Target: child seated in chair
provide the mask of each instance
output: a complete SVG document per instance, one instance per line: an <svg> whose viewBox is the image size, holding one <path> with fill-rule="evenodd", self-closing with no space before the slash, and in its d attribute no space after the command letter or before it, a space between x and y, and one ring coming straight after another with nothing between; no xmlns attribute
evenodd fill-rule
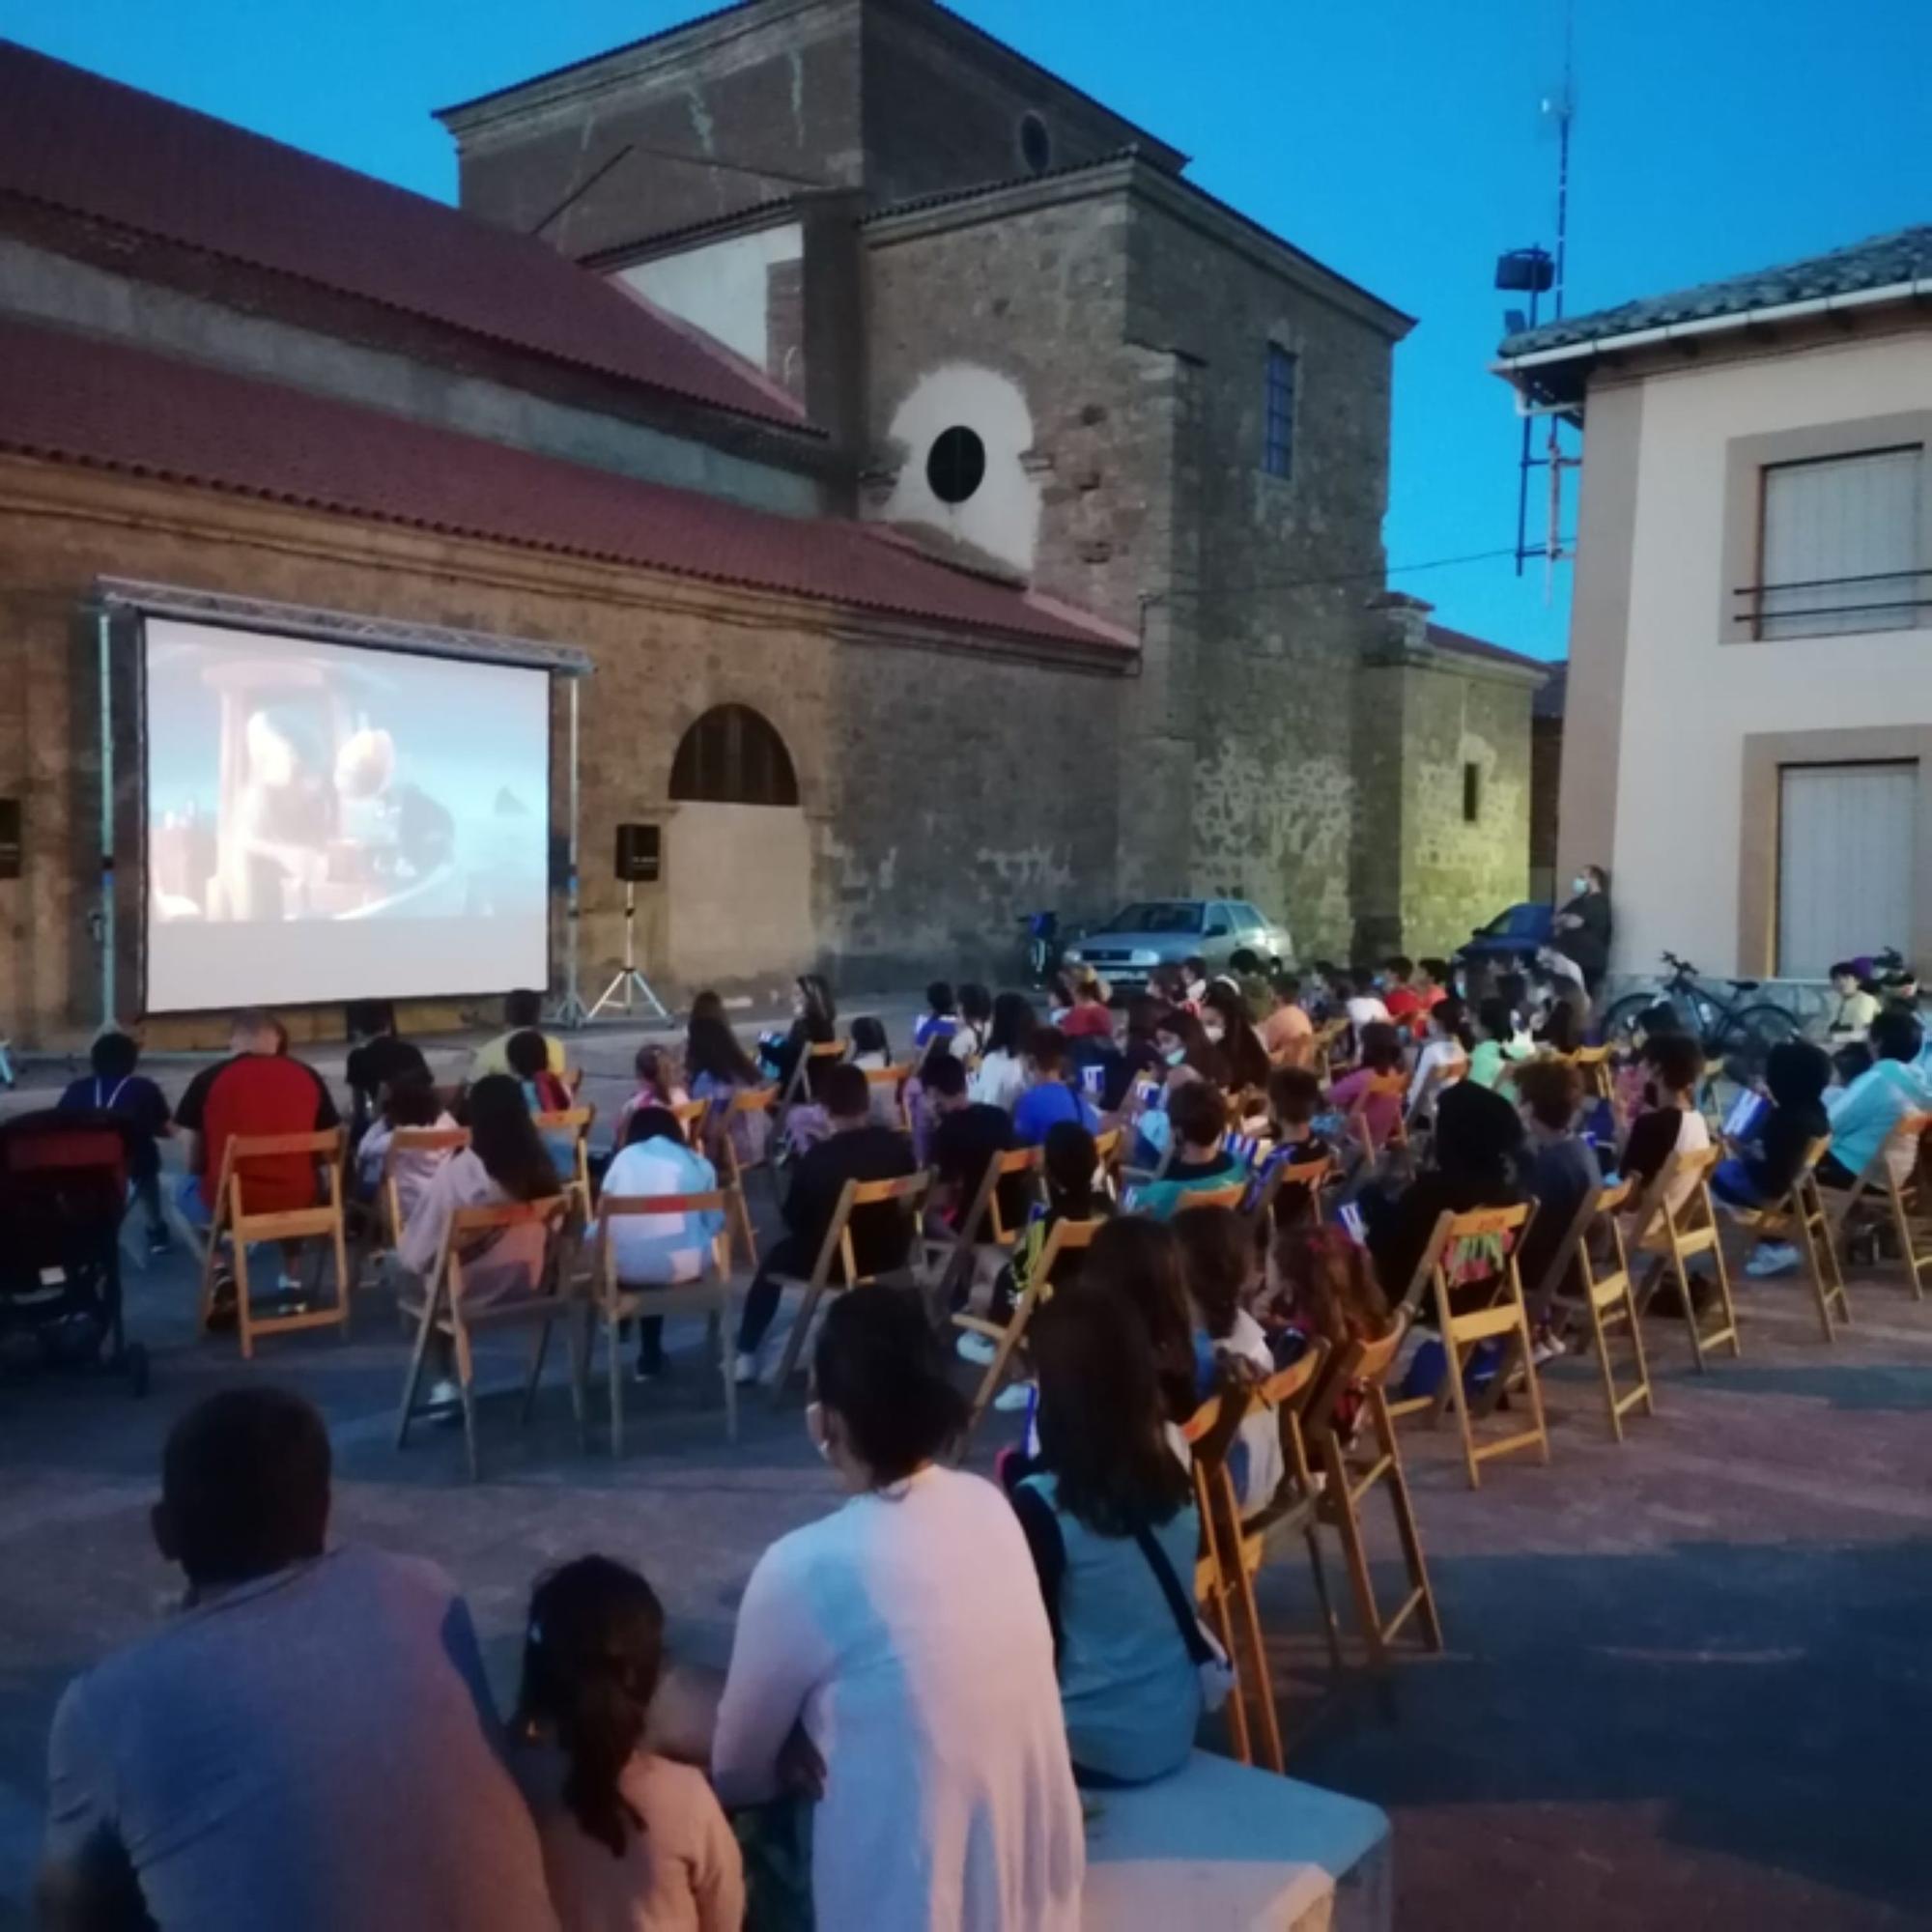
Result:
<svg viewBox="0 0 1932 1932"><path fill-rule="evenodd" d="M725 1226L723 1211L714 1209L677 1214L616 1216L610 1223L610 1236L619 1284L626 1289L695 1282L704 1275L714 1240ZM625 1140L603 1178L603 1198L645 1198L714 1193L719 1184L713 1164L688 1145L675 1116L664 1108L641 1108L629 1117ZM639 1317L639 1349L634 1377L640 1381L655 1378L664 1369L662 1318ZM586 1245L594 1252L601 1225L593 1222L585 1235Z"/></svg>
<svg viewBox="0 0 1932 1932"><path fill-rule="evenodd" d="M1329 1110L1346 1117L1362 1101L1362 1125L1377 1148L1384 1144L1402 1121L1406 1096L1402 1091L1371 1092L1373 1082L1389 1082L1405 1073L1405 1051L1399 1028L1386 1022L1372 1022L1360 1030L1360 1064L1356 1069L1336 1082L1329 1095Z"/></svg>
<svg viewBox="0 0 1932 1932"><path fill-rule="evenodd" d="M703 1772L653 1752L646 1744L647 1721L664 1661L664 1614L645 1578L608 1557L593 1555L572 1561L540 1579L531 1597L526 1630L521 1688L511 1730L511 1765L537 1826L550 1890L564 1932L609 1927L679 1927L691 1932L738 1932L744 1921L745 1888L740 1846Z"/></svg>
<svg viewBox="0 0 1932 1932"><path fill-rule="evenodd" d="M629 1120L633 1113L642 1108L669 1108L687 1104L691 1096L676 1077L671 1056L663 1048L648 1043L638 1047L634 1062L636 1088L621 1108L614 1128L614 1145L620 1149L626 1144Z"/></svg>
<svg viewBox="0 0 1932 1932"><path fill-rule="evenodd" d="M1634 1122L1623 1153L1621 1172L1637 1182L1637 1198L1653 1183L1673 1156L1704 1152L1711 1145L1709 1126L1697 1102L1697 1089L1706 1068L1702 1048L1689 1034L1660 1034L1647 1040L1641 1057L1650 1076L1645 1089L1646 1108ZM1695 1179L1679 1175L1670 1180L1664 1205L1673 1213L1681 1211L1697 1189Z"/></svg>
<svg viewBox="0 0 1932 1932"><path fill-rule="evenodd" d="M1160 1221L1172 1217L1184 1194L1217 1189L1247 1180L1246 1169L1226 1152L1227 1104L1219 1090L1205 1080L1194 1080L1174 1091L1169 1099L1167 1111L1175 1139L1175 1154L1159 1179L1141 1185L1131 1206L1138 1211Z"/></svg>
<svg viewBox="0 0 1932 1932"><path fill-rule="evenodd" d="M1373 1343L1386 1336L1394 1319L1368 1253L1340 1228L1308 1221L1275 1231L1268 1244L1264 1289L1256 1312L1276 1367L1292 1367L1317 1341L1325 1342L1336 1356L1355 1342ZM1336 1407L1336 1425L1345 1441L1352 1436L1360 1406L1360 1392L1352 1388L1342 1395Z"/></svg>
<svg viewBox="0 0 1932 1932"><path fill-rule="evenodd" d="M138 1072L140 1044L129 1035L112 1028L97 1037L90 1050L91 1074L69 1083L58 1103L58 1111L112 1114L122 1124L128 1151L128 1171L135 1199L141 1204L148 1222L147 1245L150 1255L165 1254L171 1244L160 1200L158 1138L173 1134L173 1117L168 1101L155 1082Z"/></svg>
<svg viewBox="0 0 1932 1932"><path fill-rule="evenodd" d="M454 1129L457 1122L440 1105L435 1087L427 1077L404 1075L385 1086L380 1116L364 1136L356 1154L355 1194L364 1203L377 1203L389 1152L397 1129ZM439 1167L449 1157L447 1151L406 1150L395 1157L394 1176L398 1209L404 1226Z"/></svg>
<svg viewBox="0 0 1932 1932"><path fill-rule="evenodd" d="M1824 1051L1806 1040L1781 1040L1770 1049L1765 1065L1764 1093L1746 1125L1726 1143L1736 1150L1719 1162L1711 1177L1712 1193L1729 1207L1748 1211L1777 1208L1787 1198L1802 1173L1810 1146L1831 1135L1833 1125L1823 1100L1832 1077L1832 1063ZM1795 1243L1768 1239L1757 1244L1745 1265L1747 1275L1767 1277L1796 1269L1801 1260Z"/></svg>
<svg viewBox="0 0 1932 1932"><path fill-rule="evenodd" d="M571 1109L574 1099L566 1083L548 1065L548 1043L542 1034L530 1030L512 1036L504 1049L511 1075L519 1081L526 1104L531 1114L563 1112ZM577 1163L577 1135L571 1129L545 1132L544 1143L554 1165L566 1181L575 1175Z"/></svg>

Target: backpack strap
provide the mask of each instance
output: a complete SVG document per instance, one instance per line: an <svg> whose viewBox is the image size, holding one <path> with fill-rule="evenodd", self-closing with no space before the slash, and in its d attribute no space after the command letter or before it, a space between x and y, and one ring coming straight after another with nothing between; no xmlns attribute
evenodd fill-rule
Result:
<svg viewBox="0 0 1932 1932"><path fill-rule="evenodd" d="M1153 1573L1175 1620L1191 1662L1198 1665L1224 1662L1208 1644L1201 1629L1198 1613L1186 1595L1166 1553L1149 1527L1141 1522L1134 1529L1135 1539L1149 1566Z"/></svg>

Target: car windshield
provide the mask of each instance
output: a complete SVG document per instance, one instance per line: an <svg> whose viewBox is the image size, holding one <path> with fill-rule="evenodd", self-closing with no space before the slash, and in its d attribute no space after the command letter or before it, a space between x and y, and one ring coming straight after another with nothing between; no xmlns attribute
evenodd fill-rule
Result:
<svg viewBox="0 0 1932 1932"><path fill-rule="evenodd" d="M1193 934L1202 931L1204 907L1198 902L1144 902L1128 905L1100 929L1115 932L1163 934Z"/></svg>

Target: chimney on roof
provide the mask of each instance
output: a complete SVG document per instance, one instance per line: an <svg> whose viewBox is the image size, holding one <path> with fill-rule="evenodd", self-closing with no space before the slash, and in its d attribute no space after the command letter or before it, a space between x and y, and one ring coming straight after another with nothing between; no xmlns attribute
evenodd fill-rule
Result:
<svg viewBox="0 0 1932 1932"><path fill-rule="evenodd" d="M1429 646L1428 630L1435 605L1428 601L1404 592L1384 589L1366 599L1366 607L1372 614L1372 648L1392 649L1401 652L1426 650Z"/></svg>

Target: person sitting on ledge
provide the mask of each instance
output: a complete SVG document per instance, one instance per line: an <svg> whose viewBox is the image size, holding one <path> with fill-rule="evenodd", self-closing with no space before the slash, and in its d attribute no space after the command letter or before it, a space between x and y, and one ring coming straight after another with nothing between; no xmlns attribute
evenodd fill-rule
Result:
<svg viewBox="0 0 1932 1932"><path fill-rule="evenodd" d="M511 1038L525 1030L541 1032L543 996L536 990L519 989L504 996L504 1031L475 1050L466 1079L472 1086L488 1075L509 1073L508 1046ZM554 1035L544 1034L548 1070L561 1080L568 1079L568 1062L563 1042Z"/></svg>
<svg viewBox="0 0 1932 1932"><path fill-rule="evenodd" d="M49 1807L39 1922L50 1932L99 1932L140 1925L166 1932L259 1927L283 1932L342 1932L343 1928L462 1926L469 1932L556 1932L536 1831L500 1754L500 1732L467 1605L433 1564L353 1546L327 1550L331 1449L320 1414L297 1394L257 1384L216 1393L190 1409L168 1435L152 1531L162 1555L186 1573L182 1613L73 1681L59 1703L49 1744Z"/></svg>

